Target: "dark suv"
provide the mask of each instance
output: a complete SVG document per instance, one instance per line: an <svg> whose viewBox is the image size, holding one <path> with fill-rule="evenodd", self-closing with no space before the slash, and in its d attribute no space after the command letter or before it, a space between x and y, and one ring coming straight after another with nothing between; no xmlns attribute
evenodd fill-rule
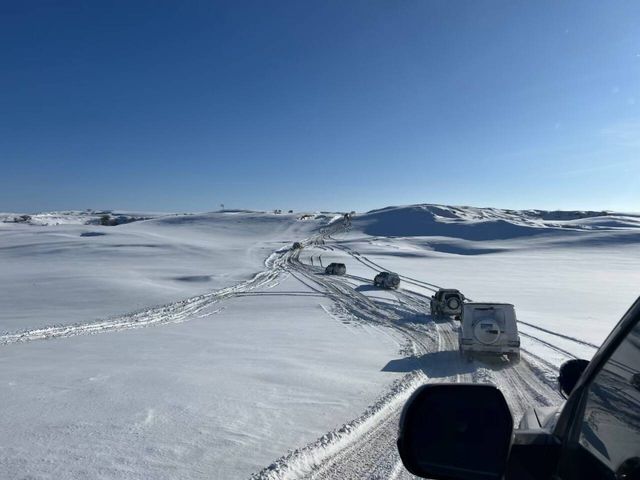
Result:
<svg viewBox="0 0 640 480"><path fill-rule="evenodd" d="M325 269L325 274L330 275L345 275L346 273L346 265L343 263L334 263L336 262L329 264Z"/></svg>
<svg viewBox="0 0 640 480"><path fill-rule="evenodd" d="M437 316L441 315L454 316L458 319L462 313L462 309L465 297L458 289L447 289L441 288L432 296L430 302L431 314Z"/></svg>
<svg viewBox="0 0 640 480"><path fill-rule="evenodd" d="M374 286L389 289L396 289L399 287L400 281L398 274L391 272L379 272L375 277L373 282Z"/></svg>

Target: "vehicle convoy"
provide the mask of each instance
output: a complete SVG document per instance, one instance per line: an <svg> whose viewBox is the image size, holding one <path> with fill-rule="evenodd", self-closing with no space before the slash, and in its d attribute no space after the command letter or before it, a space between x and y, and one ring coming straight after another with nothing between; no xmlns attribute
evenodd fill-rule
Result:
<svg viewBox="0 0 640 480"><path fill-rule="evenodd" d="M346 265L343 263L337 263L333 262L335 263L330 263L325 269L325 274L332 275L345 275L346 273Z"/></svg>
<svg viewBox="0 0 640 480"><path fill-rule="evenodd" d="M465 298L463 294L458 289L446 289L440 288L431 298L430 304L431 310L431 314L437 316L442 315L459 317L462 313L462 309Z"/></svg>
<svg viewBox="0 0 640 480"><path fill-rule="evenodd" d="M390 272L381 272L376 275L373 282L374 286L383 288L388 289L397 289L400 283L400 279L397 273Z"/></svg>
<svg viewBox="0 0 640 480"><path fill-rule="evenodd" d="M458 331L460 354L469 359L475 354L507 355L510 360L520 360L520 339L518 333L516 316L514 306L507 303L465 303L462 310L461 325Z"/></svg>
<svg viewBox="0 0 640 480"><path fill-rule="evenodd" d="M535 409L526 413L517 429L513 430L513 418L502 392L492 384L428 384L418 388L406 403L401 416L397 446L404 466L414 475L429 479L489 480L545 480L640 479L640 298L638 298L607 338L590 362L583 360L569 360L561 366L558 381L560 390L567 399L564 404L554 408Z"/></svg>

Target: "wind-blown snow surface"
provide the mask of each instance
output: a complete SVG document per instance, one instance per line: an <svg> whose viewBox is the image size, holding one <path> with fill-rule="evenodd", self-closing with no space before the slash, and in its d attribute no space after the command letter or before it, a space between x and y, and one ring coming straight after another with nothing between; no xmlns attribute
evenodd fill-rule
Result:
<svg viewBox="0 0 640 480"><path fill-rule="evenodd" d="M0 420L0 477L19 478L30 475L48 478L116 478L120 479L229 478L245 477L293 446L310 442L325 431L362 411L395 374L380 372L385 358L396 353L400 341L374 327L346 328L326 313L330 303L289 278L273 289L227 300L223 311L215 313L220 306L209 306L190 322L121 332L7 346L2 353L0 379L3 390L3 414Z"/></svg>
<svg viewBox="0 0 640 480"><path fill-rule="evenodd" d="M544 212L419 205L387 208L356 216L349 231L334 215L304 217L244 212L164 217L113 227L78 224L75 219L46 226L0 223L0 339L4 414L0 419L0 478L243 478L255 471L258 478L406 478L394 446L399 407L415 385L427 381L490 381L500 386L517 418L529 406L554 405L561 401L553 385L558 364L572 356L589 357L640 291L640 216L607 212ZM460 288L470 299L514 302L520 322L524 353L521 364L464 362L457 356L456 322L432 319L427 300L436 286ZM399 272L403 281L400 292L374 290L371 279L382 268ZM347 263L348 276L338 278L322 275L323 267L333 260ZM303 250L290 250L293 241L304 241Z"/></svg>
<svg viewBox="0 0 640 480"><path fill-rule="evenodd" d="M293 240L301 240L327 223L325 216L299 222L295 216L238 212L168 217L114 227L66 225L44 226L4 224L0 229L2 304L0 374L4 413L0 418L0 478L244 478L288 449L309 442L337 424L362 412L398 374L379 370L398 351L401 339L375 325L349 325L334 314L330 299L287 274L281 262Z"/></svg>
<svg viewBox="0 0 640 480"><path fill-rule="evenodd" d="M0 223L0 301L3 307L0 311L0 332L38 327L53 324L66 324L123 314L153 305L159 305L234 284L251 276L264 268L264 259L275 250L319 227L319 222L299 222L294 215L275 215L245 212L230 212L193 215L169 216L117 226L83 225L66 223L43 226ZM79 215L73 214L68 222L76 221ZM33 216L43 218L48 215Z"/></svg>

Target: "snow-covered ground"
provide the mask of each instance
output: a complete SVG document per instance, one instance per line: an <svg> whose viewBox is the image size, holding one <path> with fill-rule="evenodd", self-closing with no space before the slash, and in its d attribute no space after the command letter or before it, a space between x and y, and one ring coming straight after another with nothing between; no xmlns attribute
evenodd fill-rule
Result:
<svg viewBox="0 0 640 480"><path fill-rule="evenodd" d="M169 216L134 214L152 219L115 226L87 225L82 213L32 216L30 223L0 223L0 339L4 414L0 419L0 478L245 478L254 473L256 478L407 478L394 449L399 407L417 384L436 381L490 381L500 386L517 417L530 405L552 405L561 402L553 384L558 365L568 358L590 356L640 291L640 215L605 212L543 212L420 205L382 209L355 216L350 229L334 214L300 216L245 212ZM456 322L431 319L427 300L437 286L460 288L471 299L515 303L523 344L523 360L515 366L506 362L462 361L457 354ZM403 280L399 292L374 290L370 280L382 268L398 272ZM347 263L348 275L338 278L323 275L323 267L333 260ZM303 241L304 249L291 250L292 241Z"/></svg>
<svg viewBox="0 0 640 480"><path fill-rule="evenodd" d="M219 304L208 305L187 322L120 332L6 346L3 352L0 382L3 386L3 414L0 420L0 469L2 478L22 478L29 475L51 478L116 478L120 479L229 478L245 477L295 445L308 443L344 419L359 415L395 374L380 371L385 359L396 354L400 339L375 327L350 327L329 316L330 302L289 277L273 288L237 296Z"/></svg>
<svg viewBox="0 0 640 480"><path fill-rule="evenodd" d="M75 223L79 215L72 214L68 222L43 226L26 224L0 223L0 256L2 263L0 278L0 299L4 308L0 310L0 331L12 331L56 324L68 324L128 313L154 305L160 305L235 284L250 277L264 268L264 260L275 250L318 228L322 221L298 221L295 215L278 215L244 212L228 212L193 215L164 216L149 220L115 226L88 225ZM49 215L32 216L45 219Z"/></svg>

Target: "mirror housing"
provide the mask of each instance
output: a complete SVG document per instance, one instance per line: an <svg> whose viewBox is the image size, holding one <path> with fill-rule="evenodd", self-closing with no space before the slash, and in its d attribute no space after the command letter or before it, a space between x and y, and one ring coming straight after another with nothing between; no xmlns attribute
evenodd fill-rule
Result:
<svg viewBox="0 0 640 480"><path fill-rule="evenodd" d="M589 361L580 359L571 359L562 364L559 371L558 382L560 391L566 398L570 395L582 374L589 364Z"/></svg>
<svg viewBox="0 0 640 480"><path fill-rule="evenodd" d="M402 462L409 472L420 477L435 479L484 480L499 480L503 477L507 464L513 433L513 418L503 395L495 386L488 384L427 384L417 389L405 404L400 421L397 445Z"/></svg>

